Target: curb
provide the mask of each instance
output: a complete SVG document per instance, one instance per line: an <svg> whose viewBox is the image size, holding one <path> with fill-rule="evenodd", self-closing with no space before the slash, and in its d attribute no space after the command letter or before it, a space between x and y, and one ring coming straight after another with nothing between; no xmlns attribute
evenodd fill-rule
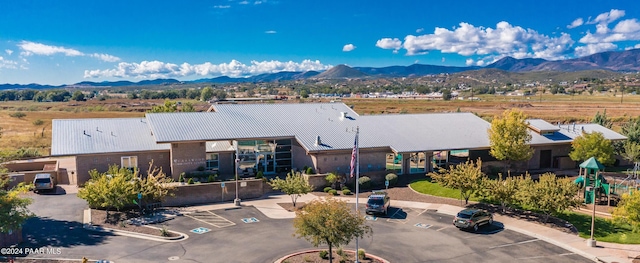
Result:
<svg viewBox="0 0 640 263"><path fill-rule="evenodd" d="M296 252L277 259L274 263L281 263L285 260L291 257L296 256L302 254L318 252L328 249L311 249L313 250L308 250ZM377 260L378 260L384 263L390 263L390 262L378 256L373 255L369 253L365 253L367 257ZM350 252L356 254L355 251L351 250L345 250L343 251Z"/></svg>
<svg viewBox="0 0 640 263"><path fill-rule="evenodd" d="M179 235L176 237L164 237L151 235L142 233L138 233L124 230L115 229L104 227L93 226L91 222L91 209L84 210L83 228L88 230L93 231L104 233L111 233L116 235L125 236L143 239L162 242L177 242L185 240L190 237L186 234L170 230L167 231ZM160 230L160 228L144 225L142 226L146 227Z"/></svg>
<svg viewBox="0 0 640 263"><path fill-rule="evenodd" d="M82 259L64 258L43 258L37 257L39 258L31 257L23 257L25 258L20 257L20 259L33 260L46 260L65 261L75 261L82 262ZM7 260L11 258L12 257L0 256L0 259ZM92 259L88 259L88 262L96 262L100 260ZM105 261L111 263L116 263L113 261ZM13 259L18 259L15 257L13 257Z"/></svg>

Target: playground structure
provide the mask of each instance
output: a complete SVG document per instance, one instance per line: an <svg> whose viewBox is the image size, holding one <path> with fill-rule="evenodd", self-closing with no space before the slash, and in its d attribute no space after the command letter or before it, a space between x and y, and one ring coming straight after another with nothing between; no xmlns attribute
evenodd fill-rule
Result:
<svg viewBox="0 0 640 263"><path fill-rule="evenodd" d="M615 176L610 177L610 181L606 179L601 172L604 167L597 163L590 163L584 162L580 167L579 177L574 182L580 186L585 204L593 204L595 200L600 205L604 199L607 205L612 205L612 201L614 201L614 206L620 200L620 196L625 193L632 193L638 190L638 185L640 182L638 175L640 175L640 163L635 163L634 168L627 170L627 175L624 179L617 181Z"/></svg>

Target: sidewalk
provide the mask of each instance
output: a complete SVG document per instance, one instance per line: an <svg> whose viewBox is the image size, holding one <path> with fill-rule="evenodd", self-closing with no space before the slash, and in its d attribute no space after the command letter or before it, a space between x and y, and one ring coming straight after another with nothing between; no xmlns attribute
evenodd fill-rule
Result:
<svg viewBox="0 0 640 263"><path fill-rule="evenodd" d="M617 262L621 263L626 262L631 263L633 258L640 255L640 245L629 245L599 242L595 248L587 246L586 240L577 236L537 224L500 215L495 215L495 221L503 224L505 228L517 232L534 237L598 262L603 262L612 263ZM269 218L280 219L294 218L296 213L287 211L277 204L280 203L291 203L290 196L282 194L283 195L269 195L261 199L242 201L242 206L254 206ZM394 200L392 204L394 206L423 209L433 209L440 213L450 215L454 215L460 211L460 207L445 204L425 203L408 201ZM235 207L233 203L222 203L207 205L186 207L184 211L207 210L226 209ZM322 198L311 194L307 194L298 198L296 202L308 202L312 200ZM355 198L350 198L334 197L351 203L355 203ZM366 202L366 200L361 200L360 203Z"/></svg>

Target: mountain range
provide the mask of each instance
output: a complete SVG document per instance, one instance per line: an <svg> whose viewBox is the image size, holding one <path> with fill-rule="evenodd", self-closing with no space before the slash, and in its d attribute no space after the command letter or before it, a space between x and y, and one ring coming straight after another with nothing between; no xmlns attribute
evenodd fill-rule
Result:
<svg viewBox="0 0 640 263"><path fill-rule="evenodd" d="M495 69L510 72L535 72L539 71L556 72L572 72L588 70L605 70L619 72L635 72L640 71L640 48L631 50L602 52L579 58L551 61L538 58L528 58L518 59L511 57L505 57L484 67L474 66L461 67L418 64L406 66L371 67L350 67L346 65L338 65L322 72L315 71L297 72L286 71L274 73L267 73L244 78L234 78L225 76L187 81L181 81L174 79L164 79L144 80L139 82L123 81L111 81L97 82L85 81L70 85L57 86L36 84L0 84L0 89L39 89L58 88L71 86L78 87L107 87L130 86L159 85L168 85L182 83L224 83L247 82L265 82L307 79L356 79L379 78L410 77L417 77L426 75L446 73L454 73L482 69Z"/></svg>

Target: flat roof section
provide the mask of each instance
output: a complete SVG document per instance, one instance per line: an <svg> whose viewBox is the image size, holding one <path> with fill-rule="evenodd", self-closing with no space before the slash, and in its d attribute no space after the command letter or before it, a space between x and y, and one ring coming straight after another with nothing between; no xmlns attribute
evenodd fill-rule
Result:
<svg viewBox="0 0 640 263"><path fill-rule="evenodd" d="M529 128L530 128L535 131L542 134L542 133L555 132L560 130L558 127L544 120L540 119L529 119L525 121L528 123Z"/></svg>

